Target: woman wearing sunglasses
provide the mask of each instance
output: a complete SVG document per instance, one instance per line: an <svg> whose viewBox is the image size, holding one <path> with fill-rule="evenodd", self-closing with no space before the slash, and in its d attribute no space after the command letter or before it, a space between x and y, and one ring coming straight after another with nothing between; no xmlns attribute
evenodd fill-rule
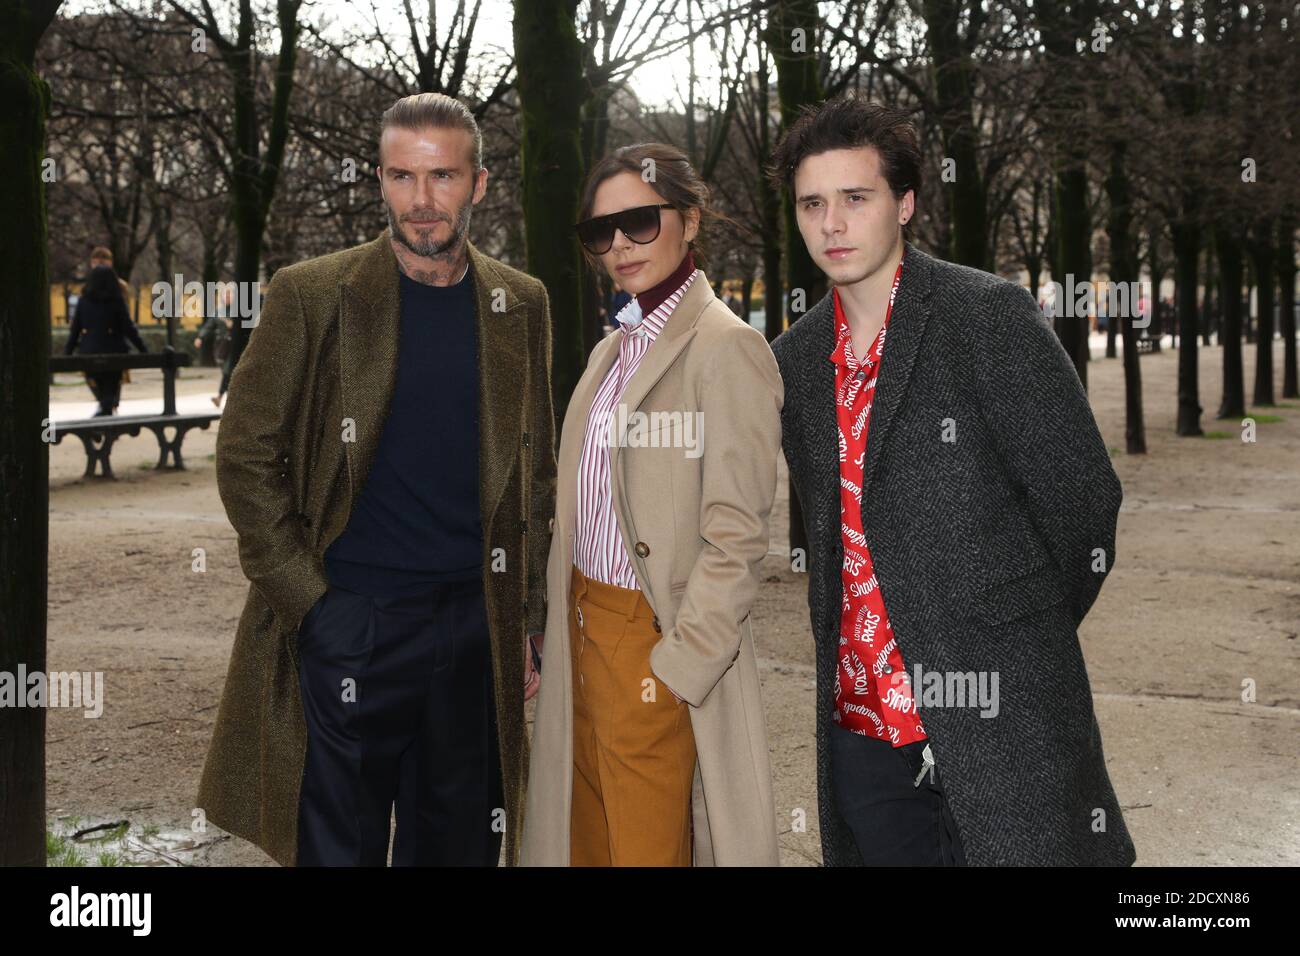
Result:
<svg viewBox="0 0 1300 956"><path fill-rule="evenodd" d="M714 294L694 250L709 191L679 149L661 144L639 144L619 149L594 166L584 187L577 233L589 266L602 269L634 298L613 319L614 331L596 346L568 405L560 441L556 508L547 575L548 616L521 844L524 865L777 865L777 833L767 741L750 620L760 562L768 551L768 519L775 493L783 387L773 355L762 335L734 316Z"/></svg>

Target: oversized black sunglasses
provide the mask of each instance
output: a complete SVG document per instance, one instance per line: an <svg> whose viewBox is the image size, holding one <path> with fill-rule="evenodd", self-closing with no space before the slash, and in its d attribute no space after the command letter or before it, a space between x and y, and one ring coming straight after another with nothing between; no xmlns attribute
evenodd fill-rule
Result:
<svg viewBox="0 0 1300 956"><path fill-rule="evenodd" d="M611 248L616 227L630 240L638 244L649 244L659 236L661 224L661 209L676 207L670 203L660 203L631 208L612 214L588 219L575 225L579 239L587 250L594 255L603 255Z"/></svg>

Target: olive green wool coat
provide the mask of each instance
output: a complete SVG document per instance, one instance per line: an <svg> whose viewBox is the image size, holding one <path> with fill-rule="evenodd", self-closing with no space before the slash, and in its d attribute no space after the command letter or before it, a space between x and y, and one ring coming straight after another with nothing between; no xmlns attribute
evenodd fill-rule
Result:
<svg viewBox="0 0 1300 956"><path fill-rule="evenodd" d="M208 821L259 846L283 866L296 864L299 792L305 758L306 729L298 682L297 629L303 617L327 588L322 556L346 526L376 452L396 380L400 326L399 272L387 230L375 241L278 270L268 288L257 324L233 373L217 441L218 490L236 533L240 564L250 582L196 802ZM484 582L492 648L498 738L505 797L505 858L515 862L529 759L523 700L525 631L540 632L545 624L544 583L554 496L555 465L550 376L551 336L548 297L541 282L480 253L472 243L467 245L476 292L479 366L480 506L484 546Z"/></svg>

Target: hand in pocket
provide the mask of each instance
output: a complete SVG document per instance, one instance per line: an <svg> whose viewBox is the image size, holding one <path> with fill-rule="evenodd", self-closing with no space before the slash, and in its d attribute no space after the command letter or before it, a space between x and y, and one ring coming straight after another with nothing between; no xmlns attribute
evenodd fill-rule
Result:
<svg viewBox="0 0 1300 956"><path fill-rule="evenodd" d="M331 589L327 587L326 591L319 597L303 618L298 628L299 636L307 631L326 601Z"/></svg>

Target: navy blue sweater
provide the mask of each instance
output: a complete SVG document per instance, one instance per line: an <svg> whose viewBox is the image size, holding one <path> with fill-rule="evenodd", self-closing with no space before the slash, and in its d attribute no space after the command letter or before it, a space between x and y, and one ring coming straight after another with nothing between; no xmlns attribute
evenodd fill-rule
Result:
<svg viewBox="0 0 1300 956"><path fill-rule="evenodd" d="M471 268L460 282L451 286L431 286L400 276L401 310L398 369L393 395L373 464L346 528L327 550L324 564L330 583L351 591L378 596L410 593L440 582L473 579L482 573L482 538L478 490L478 379L475 286Z"/></svg>

